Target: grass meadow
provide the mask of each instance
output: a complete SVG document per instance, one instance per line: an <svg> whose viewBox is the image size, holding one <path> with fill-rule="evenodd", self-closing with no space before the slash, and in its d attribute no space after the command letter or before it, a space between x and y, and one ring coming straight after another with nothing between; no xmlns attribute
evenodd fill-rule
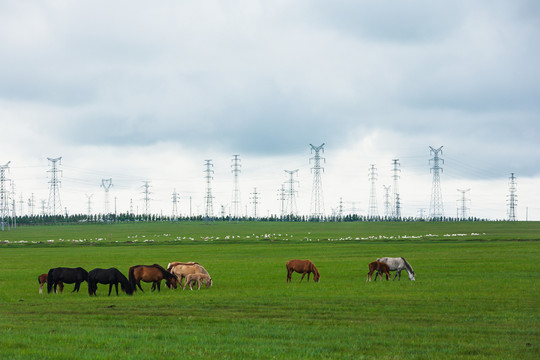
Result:
<svg viewBox="0 0 540 360"><path fill-rule="evenodd" d="M432 223L216 223L212 224L194 223L142 223L128 224L24 227L0 233L0 359L135 359L192 357L198 359L360 359L364 358L395 359L537 359L540 352L540 222ZM150 284L144 284L145 293L107 297L108 286L98 285L97 297L88 297L86 282L79 293L70 293L74 285L66 285L63 294L39 294L37 276L52 267L118 268L126 275L131 265L159 263L164 266L175 260L201 262L213 277L213 288L198 291L162 289L159 293L150 291ZM409 281L404 270L401 281L381 281L366 283L367 264L380 256L404 256L416 271L416 282ZM293 273L293 283L286 283L285 262L291 258L312 259L322 275L319 283L298 282L300 275Z"/></svg>

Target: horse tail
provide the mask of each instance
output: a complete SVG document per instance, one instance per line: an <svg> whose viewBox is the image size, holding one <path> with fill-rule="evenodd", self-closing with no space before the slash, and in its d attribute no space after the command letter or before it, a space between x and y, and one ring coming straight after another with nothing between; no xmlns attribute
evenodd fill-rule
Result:
<svg viewBox="0 0 540 360"><path fill-rule="evenodd" d="M139 266L138 264L137 266L133 266L129 268L128 277L129 275L129 280L128 280L132 287L134 292L137 291L136 284L136 278L135 280L134 272L135 268Z"/></svg>
<svg viewBox="0 0 540 360"><path fill-rule="evenodd" d="M53 285L53 279L52 274L54 269L50 269L47 275L47 292L50 293L51 293Z"/></svg>

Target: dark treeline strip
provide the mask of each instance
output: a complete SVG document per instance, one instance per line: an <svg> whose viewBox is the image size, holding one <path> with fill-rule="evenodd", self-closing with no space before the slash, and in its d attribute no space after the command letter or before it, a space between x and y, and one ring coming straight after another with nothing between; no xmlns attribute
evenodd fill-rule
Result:
<svg viewBox="0 0 540 360"><path fill-rule="evenodd" d="M3 227L8 229L20 226L43 225L77 224L86 223L109 223L150 222L159 222L163 221L170 222L193 221L219 222L236 221L287 222L416 222L435 221L439 222L480 221L489 221L485 219L472 217L464 219L448 217L423 219L424 218L410 217L397 218L391 217L371 217L354 214L342 216L317 217L305 216L279 216L273 215L266 217L255 218L253 217L243 217L235 218L230 216L209 218L205 216L179 217L166 216L157 214L147 215L137 215L128 213L103 215L103 214L88 215L84 214L62 215L42 215L10 217L3 219Z"/></svg>

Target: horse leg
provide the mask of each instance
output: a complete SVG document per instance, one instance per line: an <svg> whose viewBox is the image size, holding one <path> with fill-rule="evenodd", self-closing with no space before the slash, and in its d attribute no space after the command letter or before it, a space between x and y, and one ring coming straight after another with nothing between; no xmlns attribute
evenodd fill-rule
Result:
<svg viewBox="0 0 540 360"><path fill-rule="evenodd" d="M62 293L63 291L64 285L60 280L58 283L59 290L58 288L58 293Z"/></svg>
<svg viewBox="0 0 540 360"><path fill-rule="evenodd" d="M108 295L109 297L112 291L113 284L111 282L109 285L109 290Z"/></svg>
<svg viewBox="0 0 540 360"><path fill-rule="evenodd" d="M301 278L299 282L301 282L303 279L306 273L303 273Z"/></svg>
<svg viewBox="0 0 540 360"><path fill-rule="evenodd" d="M39 294L42 294L43 285L45 284L41 283L39 289Z"/></svg>
<svg viewBox="0 0 540 360"><path fill-rule="evenodd" d="M199 279L198 282L198 290L200 290L202 281L202 279Z"/></svg>
<svg viewBox="0 0 540 360"><path fill-rule="evenodd" d="M399 268L396 272L394 277L393 278L393 282L395 279L398 275L399 273L400 275L400 271Z"/></svg>
<svg viewBox="0 0 540 360"><path fill-rule="evenodd" d="M159 293L160 291L160 287L161 281L158 281L157 284L157 289Z"/></svg>
<svg viewBox="0 0 540 360"><path fill-rule="evenodd" d="M136 287L137 285L139 289L143 292L144 292L144 291L141 286L140 284L140 280L136 282Z"/></svg>
<svg viewBox="0 0 540 360"><path fill-rule="evenodd" d="M119 295L118 290L118 283L115 283L115 288L117 297Z"/></svg>

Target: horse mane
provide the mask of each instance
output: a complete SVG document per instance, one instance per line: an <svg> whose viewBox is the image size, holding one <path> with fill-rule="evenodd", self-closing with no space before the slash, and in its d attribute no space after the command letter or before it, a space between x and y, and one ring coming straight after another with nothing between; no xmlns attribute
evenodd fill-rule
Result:
<svg viewBox="0 0 540 360"><path fill-rule="evenodd" d="M313 262L309 261L310 263L310 271L311 269L314 273L319 274L318 270Z"/></svg>
<svg viewBox="0 0 540 360"><path fill-rule="evenodd" d="M154 267L160 270L165 276L166 274L170 275L169 271L168 271L161 266L162 265L157 264L153 264L153 265L150 266L153 267Z"/></svg>
<svg viewBox="0 0 540 360"><path fill-rule="evenodd" d="M405 266L409 272L413 274L414 276L415 274L415 273L412 267L405 259L406 258L401 257L401 258L404 262Z"/></svg>

